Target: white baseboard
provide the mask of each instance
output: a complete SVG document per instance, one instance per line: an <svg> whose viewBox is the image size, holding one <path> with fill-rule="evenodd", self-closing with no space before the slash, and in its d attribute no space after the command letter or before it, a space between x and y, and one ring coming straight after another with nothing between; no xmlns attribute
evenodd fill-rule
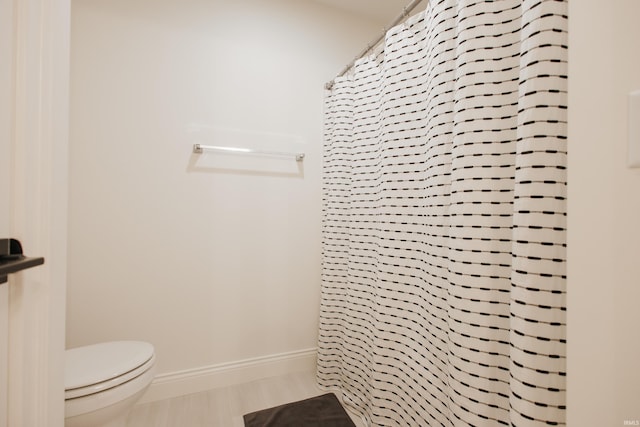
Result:
<svg viewBox="0 0 640 427"><path fill-rule="evenodd" d="M170 373L159 374L137 404L147 403L223 387L249 382L268 377L304 371L314 371L316 367L317 348L307 349L219 364Z"/></svg>

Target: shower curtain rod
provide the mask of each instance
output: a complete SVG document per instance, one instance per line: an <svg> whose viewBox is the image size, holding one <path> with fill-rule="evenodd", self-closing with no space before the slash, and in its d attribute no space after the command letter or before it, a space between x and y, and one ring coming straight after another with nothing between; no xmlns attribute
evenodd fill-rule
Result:
<svg viewBox="0 0 640 427"><path fill-rule="evenodd" d="M404 7L402 13L395 18L393 22L388 25L375 40L368 44L366 48L361 51L356 57L339 72L333 80L325 84L325 89L331 90L334 84L336 78L343 76L348 71L352 68L357 60L363 57L383 40L388 30L403 21L414 8L425 0L413 0L408 5Z"/></svg>

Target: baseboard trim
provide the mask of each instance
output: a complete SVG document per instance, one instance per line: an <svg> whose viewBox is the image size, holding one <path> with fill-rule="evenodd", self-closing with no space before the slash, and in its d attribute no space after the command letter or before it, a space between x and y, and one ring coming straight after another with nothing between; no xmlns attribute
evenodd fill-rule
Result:
<svg viewBox="0 0 640 427"><path fill-rule="evenodd" d="M159 374L137 404L142 404L228 386L249 382L268 377L298 372L316 370L317 348L301 350L247 359L170 373Z"/></svg>

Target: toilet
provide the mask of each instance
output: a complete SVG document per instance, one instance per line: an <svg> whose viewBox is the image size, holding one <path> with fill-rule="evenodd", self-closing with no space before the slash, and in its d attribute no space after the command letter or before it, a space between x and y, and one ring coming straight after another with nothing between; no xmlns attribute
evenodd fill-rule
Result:
<svg viewBox="0 0 640 427"><path fill-rule="evenodd" d="M154 348L150 343L138 341L113 341L66 350L65 373L65 427L124 427L129 411L147 389L155 375L155 355Z"/></svg>

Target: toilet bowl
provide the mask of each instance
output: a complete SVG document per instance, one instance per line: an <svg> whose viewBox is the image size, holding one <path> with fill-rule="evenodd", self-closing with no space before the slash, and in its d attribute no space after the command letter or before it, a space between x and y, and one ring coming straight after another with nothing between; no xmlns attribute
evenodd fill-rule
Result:
<svg viewBox="0 0 640 427"><path fill-rule="evenodd" d="M114 341L66 350L65 381L65 427L124 427L129 411L147 389L155 375L155 360L154 347L149 343L137 341Z"/></svg>

